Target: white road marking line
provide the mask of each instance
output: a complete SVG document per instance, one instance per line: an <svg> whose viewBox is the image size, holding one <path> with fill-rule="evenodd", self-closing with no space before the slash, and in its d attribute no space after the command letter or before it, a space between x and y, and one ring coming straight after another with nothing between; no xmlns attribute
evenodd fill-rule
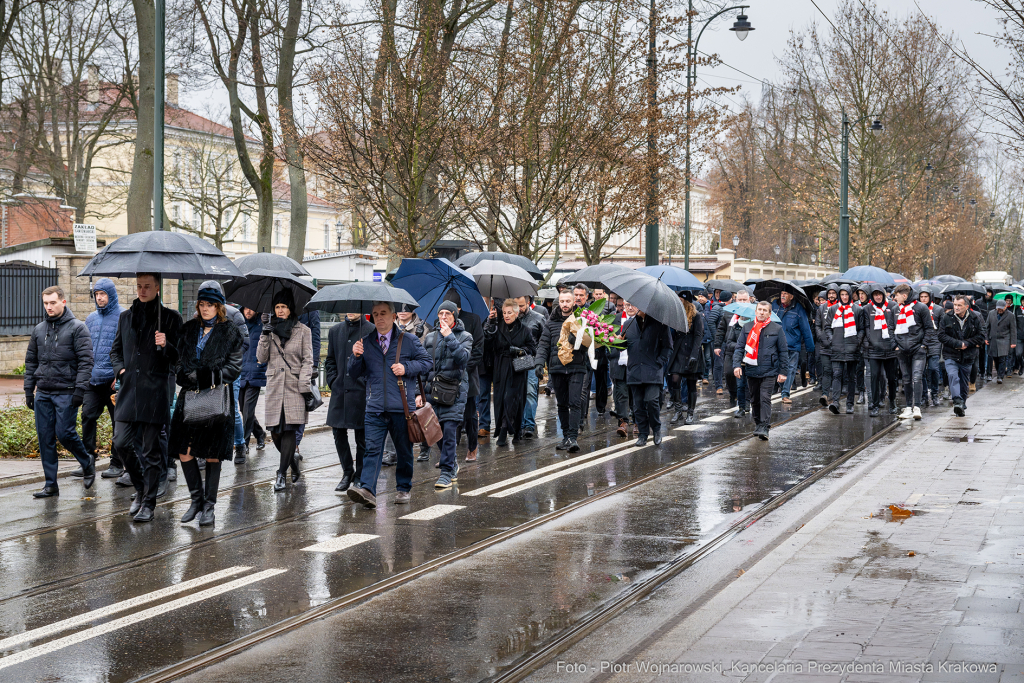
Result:
<svg viewBox="0 0 1024 683"><path fill-rule="evenodd" d="M439 504L403 516L398 519L422 521L435 519L449 514L461 509L465 508L465 506L457 505L451 505Z"/></svg>
<svg viewBox="0 0 1024 683"><path fill-rule="evenodd" d="M730 414L734 413L738 410L738 406L734 407L721 411L722 414Z"/></svg>
<svg viewBox="0 0 1024 683"><path fill-rule="evenodd" d="M44 626L11 636L0 641L0 652L9 650L25 643L40 639L143 605L196 587L251 570L252 567L236 566L176 584L172 586L145 594Z"/></svg>
<svg viewBox="0 0 1024 683"><path fill-rule="evenodd" d="M207 589L100 625L16 653L0 659L0 669L4 669L94 638L153 618L169 612L201 602L205 600L286 572L288 569L270 569Z"/></svg>
<svg viewBox="0 0 1024 683"><path fill-rule="evenodd" d="M695 431L705 426L697 423L693 425L685 425L673 429L676 431Z"/></svg>
<svg viewBox="0 0 1024 683"><path fill-rule="evenodd" d="M579 462L630 446L634 441L629 441L585 454L515 476L505 480L484 486L468 492L459 492L464 496L477 496L536 476L570 467Z"/></svg>
<svg viewBox="0 0 1024 683"><path fill-rule="evenodd" d="M351 533L332 538L301 549L308 552L315 552L332 553L362 543L378 538L378 535Z"/></svg>
<svg viewBox="0 0 1024 683"><path fill-rule="evenodd" d="M702 419L702 422L708 422L715 423L730 419L728 416L722 415L716 415L718 416L713 416Z"/></svg>
<svg viewBox="0 0 1024 683"><path fill-rule="evenodd" d="M568 469L547 476L537 480L531 481L507 490L492 494L491 497L506 497L514 494L549 482L568 475L580 470L585 469L622 456L651 447L654 443L649 441L647 445L640 447L631 447L623 451L615 453L577 465ZM669 441L675 437L667 436L662 441Z"/></svg>

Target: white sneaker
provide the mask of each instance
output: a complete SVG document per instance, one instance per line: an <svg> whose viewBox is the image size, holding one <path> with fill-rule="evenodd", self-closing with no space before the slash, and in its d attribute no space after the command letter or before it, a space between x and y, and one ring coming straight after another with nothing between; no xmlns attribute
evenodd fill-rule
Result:
<svg viewBox="0 0 1024 683"><path fill-rule="evenodd" d="M908 406L899 414L899 419L910 419L914 416L914 412L912 408Z"/></svg>
<svg viewBox="0 0 1024 683"><path fill-rule="evenodd" d="M922 415L920 407L914 407L913 410L913 419L916 420L920 420L922 419Z"/></svg>

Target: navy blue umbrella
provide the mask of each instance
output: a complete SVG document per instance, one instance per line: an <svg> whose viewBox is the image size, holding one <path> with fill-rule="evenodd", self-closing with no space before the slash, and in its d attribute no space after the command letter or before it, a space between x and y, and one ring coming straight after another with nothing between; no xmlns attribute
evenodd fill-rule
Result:
<svg viewBox="0 0 1024 683"><path fill-rule="evenodd" d="M843 274L844 278L855 280L862 283L870 283L879 284L885 286L895 286L897 283L891 274L883 269L875 266L862 265L851 268Z"/></svg>
<svg viewBox="0 0 1024 683"><path fill-rule="evenodd" d="M438 308L443 301L446 293L454 288L461 298L461 310L474 312L483 320L488 318L490 311L471 275L462 270L445 258L419 259L408 258L403 260L391 281L391 285L405 290L417 298L421 305L414 311L422 320L431 321L436 318Z"/></svg>
<svg viewBox="0 0 1024 683"><path fill-rule="evenodd" d="M705 290L705 285L687 270L672 265L656 265L637 268L637 272L642 272L658 279L671 289L675 291L686 291L697 292Z"/></svg>

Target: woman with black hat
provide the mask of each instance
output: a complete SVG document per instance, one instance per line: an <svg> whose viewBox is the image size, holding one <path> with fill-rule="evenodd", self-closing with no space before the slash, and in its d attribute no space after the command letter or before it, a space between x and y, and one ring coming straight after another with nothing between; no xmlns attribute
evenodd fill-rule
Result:
<svg viewBox="0 0 1024 683"><path fill-rule="evenodd" d="M514 359L522 357L533 357L536 352L536 343L531 330L524 325L519 315L518 304L512 299L506 299L501 305L501 318L494 307L484 329L488 351L493 363L493 401L495 424L498 430L497 446L506 446L508 434L512 433L513 443L518 443L522 436L523 417L526 405L527 383L527 373L533 370L532 363L518 372L514 366Z"/></svg>
<svg viewBox="0 0 1024 683"><path fill-rule="evenodd" d="M238 327L227 316L224 296L218 288L200 288L195 316L183 325L178 343L178 361L175 367L177 383L181 388L172 419L169 441L169 452L178 456L191 496L191 506L181 519L182 523L191 522L198 514L200 526L212 526L221 470L221 460L232 460L236 403L233 399L232 383L241 373L243 339ZM185 424L185 403L198 395L188 393L208 389L226 391L231 415L208 422ZM206 459L205 488L196 458Z"/></svg>
<svg viewBox="0 0 1024 683"><path fill-rule="evenodd" d="M257 348L257 362L267 364L267 380L265 402L265 423L280 454L280 462L274 487L275 492L286 488L285 476L290 466L292 470L292 481L297 482L300 476L298 461L294 456L296 448L296 430L307 421L307 405L312 399L311 382L313 362L311 330L298 321L293 298L289 291L283 290L273 298L274 316L263 314L263 330Z"/></svg>

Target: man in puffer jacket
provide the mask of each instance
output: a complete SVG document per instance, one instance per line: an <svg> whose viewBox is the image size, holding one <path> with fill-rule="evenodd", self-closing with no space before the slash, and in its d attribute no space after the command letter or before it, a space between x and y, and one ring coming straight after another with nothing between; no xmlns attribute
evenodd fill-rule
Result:
<svg viewBox="0 0 1024 683"><path fill-rule="evenodd" d="M82 441L86 450L95 462L96 456L97 421L106 408L113 422L114 417L114 372L110 359L110 349L116 335L121 309L115 285L109 278L98 279L93 288L93 298L97 310L87 316L85 323L91 337L94 363L91 375L84 395L82 409ZM124 466L116 452L112 452L108 469L101 474L103 478L119 478L124 472ZM71 476L85 476L82 469L72 471Z"/></svg>
<svg viewBox="0 0 1024 683"><path fill-rule="evenodd" d="M889 414L897 415L896 390L897 383L896 374L896 306L886 300L884 287L871 283L868 287L870 297L867 304L862 307L860 312L862 319L860 323L865 331L863 346L863 354L868 363L871 380L871 402L869 408L869 416L874 417L878 415L881 409L883 389L883 374L887 383L889 402Z"/></svg>
<svg viewBox="0 0 1024 683"><path fill-rule="evenodd" d="M45 487L33 494L37 499L60 495L57 480L58 463L57 440L76 457L83 470L85 488L91 488L95 477L95 464L76 432L78 409L83 403L93 368L92 344L88 329L69 309L62 288L54 286L43 290L42 299L46 317L33 330L26 353L24 386L27 407L34 410L39 449L45 477Z"/></svg>

